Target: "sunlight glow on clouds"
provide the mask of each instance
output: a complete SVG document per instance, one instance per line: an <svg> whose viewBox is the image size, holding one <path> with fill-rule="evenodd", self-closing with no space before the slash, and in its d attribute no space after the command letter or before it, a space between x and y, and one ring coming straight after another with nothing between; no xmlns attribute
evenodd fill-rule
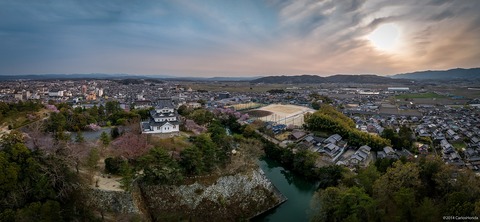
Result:
<svg viewBox="0 0 480 222"><path fill-rule="evenodd" d="M399 30L397 26L393 24L389 23L390 24L385 24L378 27L371 33L367 36L367 39L371 41L375 47L381 50L386 50L390 51L395 50L399 40Z"/></svg>

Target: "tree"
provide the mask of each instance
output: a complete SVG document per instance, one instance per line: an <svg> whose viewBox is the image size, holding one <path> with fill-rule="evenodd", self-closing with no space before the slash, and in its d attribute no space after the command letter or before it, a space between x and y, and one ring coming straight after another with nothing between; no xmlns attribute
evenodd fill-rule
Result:
<svg viewBox="0 0 480 222"><path fill-rule="evenodd" d="M183 180L183 176L181 172L180 168L178 164L166 151L166 150L159 147L155 147L148 152L141 160L145 174L143 178L146 182L153 184L175 184L178 182Z"/></svg>
<svg viewBox="0 0 480 222"><path fill-rule="evenodd" d="M315 170L315 164L318 157L318 153L307 150L301 150L295 154L293 162L293 167L294 171L298 172L304 175L308 178L313 178L316 176L315 173L314 168Z"/></svg>
<svg viewBox="0 0 480 222"><path fill-rule="evenodd" d="M77 131L75 139L75 142L80 143L86 142L85 141L85 137L84 139L83 132L81 131Z"/></svg>
<svg viewBox="0 0 480 222"><path fill-rule="evenodd" d="M310 115L304 115L304 128L314 131L324 131L332 133L336 133L342 136L343 138L348 140L350 145L355 146L359 146L366 145L370 146L374 150L381 150L384 146L390 145L390 141L377 136L362 132L355 128L355 124L352 119L346 116L342 113L338 111L333 107L329 105L322 105L318 111Z"/></svg>
<svg viewBox="0 0 480 222"><path fill-rule="evenodd" d="M395 161L396 161L395 159L385 158L383 159L377 159L374 164L379 172L383 174L384 173L386 173L387 169L392 166Z"/></svg>
<svg viewBox="0 0 480 222"><path fill-rule="evenodd" d="M318 222L328 221L332 221L337 207L339 202L340 190L336 187L329 187L324 190L320 190L315 193L312 199L311 203L312 213L311 217L311 221Z"/></svg>
<svg viewBox="0 0 480 222"><path fill-rule="evenodd" d="M56 201L51 200L47 200L45 203L37 202L32 203L22 209L20 209L15 217L15 221L62 221L61 210L60 203Z"/></svg>
<svg viewBox="0 0 480 222"><path fill-rule="evenodd" d="M204 125L211 122L213 120L214 116L210 111L203 109L196 109L198 110L194 110L188 117L195 121L196 123L200 125Z"/></svg>
<svg viewBox="0 0 480 222"><path fill-rule="evenodd" d="M433 222L438 221L441 217L440 218L440 213L438 208L430 198L424 198L417 208L415 210L415 214L414 221L418 221Z"/></svg>
<svg viewBox="0 0 480 222"><path fill-rule="evenodd" d="M125 172L128 164L127 161L120 157L109 157L105 159L105 169L107 173L116 174L116 175L120 175L124 172Z"/></svg>
<svg viewBox="0 0 480 222"><path fill-rule="evenodd" d="M386 173L379 178L374 184L373 192L373 196L378 200L379 206L383 212L386 212L386 216L390 221L397 220L413 220L412 216L416 193L421 186L421 181L419 177L419 167L414 163L403 163L398 161L393 164L393 167L389 168Z"/></svg>
<svg viewBox="0 0 480 222"><path fill-rule="evenodd" d="M393 198L395 206L396 216L396 221L413 221L414 217L413 219L414 212L416 205L416 201L415 194L416 190L414 188L400 187L399 190L393 193Z"/></svg>
<svg viewBox="0 0 480 222"><path fill-rule="evenodd" d="M356 177L359 185L364 188L366 192L370 195L374 194L373 193L373 186L376 180L381 176L380 172L378 172L376 166L371 164L367 167L363 169L360 169Z"/></svg>
<svg viewBox="0 0 480 222"><path fill-rule="evenodd" d="M111 129L110 134L112 139L115 139L119 137L120 136L120 132L118 127L114 127L112 128Z"/></svg>
<svg viewBox="0 0 480 222"><path fill-rule="evenodd" d="M187 116L193 111L186 105L184 104L180 106L177 110L178 114L182 116Z"/></svg>
<svg viewBox="0 0 480 222"><path fill-rule="evenodd" d="M102 143L104 146L108 146L110 142L110 138L108 134L104 131L103 131L100 136L100 139Z"/></svg>
<svg viewBox="0 0 480 222"><path fill-rule="evenodd" d="M319 222L324 221L373 221L377 219L376 207L376 203L371 197L367 195L363 189L357 187L345 188L328 187L327 189L315 193L311 203L313 210L311 221Z"/></svg>
<svg viewBox="0 0 480 222"><path fill-rule="evenodd" d="M474 216L473 214L475 211L475 207L474 202L472 203L468 193L466 192L456 191L458 192L453 192L447 195L446 198L445 208L443 212L447 215L455 215L470 216Z"/></svg>
<svg viewBox="0 0 480 222"><path fill-rule="evenodd" d="M77 201L81 202L85 200L78 185L82 182L70 170L70 168L59 155L46 155L42 152L31 152L25 145L17 132L13 132L10 134L5 135L0 143L2 149L0 149L0 180L0 217L2 221L52 221L75 220L79 217L79 212L88 212L89 210L85 204L79 205Z"/></svg>
<svg viewBox="0 0 480 222"><path fill-rule="evenodd" d="M98 149L96 148L92 148L89 153L86 161L86 165L89 169L93 171L97 169L98 165L98 161L100 160L100 154Z"/></svg>
<svg viewBox="0 0 480 222"><path fill-rule="evenodd" d="M62 113L58 113L52 112L50 115L49 119L47 121L46 128L47 132L54 132L63 131L66 127L67 121L65 117Z"/></svg>
<svg viewBox="0 0 480 222"><path fill-rule="evenodd" d="M328 166L319 168L316 172L319 183L318 188L323 189L332 186L336 186L340 183L339 182L343 177L343 167L338 165L332 165Z"/></svg>
<svg viewBox="0 0 480 222"><path fill-rule="evenodd" d="M217 147L215 143L214 143L209 135L210 134L202 134L194 138L193 144L202 152L202 160L204 163L205 170L210 173L216 166L219 162L218 156L218 152L220 152Z"/></svg>
<svg viewBox="0 0 480 222"><path fill-rule="evenodd" d="M112 147L114 147L114 153L119 156L122 156L130 160L141 156L148 152L148 151L152 146L148 144L147 135L143 134L138 135L138 134L131 132L127 132L119 137L112 143Z"/></svg>
<svg viewBox="0 0 480 222"><path fill-rule="evenodd" d="M255 129L252 125L248 125L244 128L243 132L243 136L248 138L251 137L255 137L256 134Z"/></svg>
<svg viewBox="0 0 480 222"><path fill-rule="evenodd" d="M106 114L109 115L116 113L121 111L120 104L118 101L108 101L105 106Z"/></svg>
<svg viewBox="0 0 480 222"><path fill-rule="evenodd" d="M313 109L318 110L320 109L321 105L320 103L316 102L312 102L311 105Z"/></svg>
<svg viewBox="0 0 480 222"><path fill-rule="evenodd" d="M204 172L204 163L202 160L202 153L199 148L195 146L191 146L183 150L180 154L181 157L180 164L187 174L192 175L198 175Z"/></svg>

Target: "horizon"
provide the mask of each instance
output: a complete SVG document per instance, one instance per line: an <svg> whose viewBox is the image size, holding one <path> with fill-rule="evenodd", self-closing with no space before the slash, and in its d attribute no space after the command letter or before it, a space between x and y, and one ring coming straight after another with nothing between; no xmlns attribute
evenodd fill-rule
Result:
<svg viewBox="0 0 480 222"><path fill-rule="evenodd" d="M263 75L241 76L194 76L189 76L187 75L183 76L164 74L149 74L127 73L53 73L31 74L19 74L15 75L9 74L0 74L0 76L27 76L34 75L32 76L55 75L97 75L120 76L127 76L152 77L156 77L162 79L173 79L180 78L178 79L187 78L224 78L261 78L266 77L297 76L317 76L321 77L344 76L361 76L359 75L368 76L393 77L393 76L413 73L426 72L438 72L454 70L461 69L461 70L476 69L480 69L480 67L464 68L456 67L451 69L441 70L419 70L408 73L398 73L387 75L381 75L373 73L360 73L356 74L346 73L340 73L328 75L316 74L279 74Z"/></svg>
<svg viewBox="0 0 480 222"><path fill-rule="evenodd" d="M480 4L469 0L447 1L423 0L416 4L411 1L400 2L383 0L365 1L358 0L344 1L283 1L277 0L232 2L226 1L195 2L189 1L148 1L138 2L106 0L102 1L82 1L70 0L41 3L20 0L0 2L0 76L62 74L113 74L171 76L175 78L192 77L208 78L215 77L250 77L306 75L330 76L335 75L376 75L383 76L421 71L454 69L460 67L465 69L479 67L480 49L478 42L480 38Z"/></svg>

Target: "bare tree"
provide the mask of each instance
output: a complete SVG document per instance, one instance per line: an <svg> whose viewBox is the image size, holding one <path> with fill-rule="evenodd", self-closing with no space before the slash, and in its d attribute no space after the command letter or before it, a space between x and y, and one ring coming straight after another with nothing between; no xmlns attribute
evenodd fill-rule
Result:
<svg viewBox="0 0 480 222"><path fill-rule="evenodd" d="M146 153L152 146L148 144L147 137L145 134L138 135L138 134L132 132L128 132L118 138L112 143L111 147L114 153L121 156L131 159L142 155Z"/></svg>

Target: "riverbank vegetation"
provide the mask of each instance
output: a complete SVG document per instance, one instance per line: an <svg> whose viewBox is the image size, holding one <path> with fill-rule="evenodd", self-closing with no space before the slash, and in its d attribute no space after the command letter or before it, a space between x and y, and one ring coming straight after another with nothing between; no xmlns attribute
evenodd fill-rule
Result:
<svg viewBox="0 0 480 222"><path fill-rule="evenodd" d="M318 166L318 153L303 149L297 149L293 146L282 147L264 138L264 148L266 156L281 163L283 167L318 184L318 189L312 200L310 217L312 221L438 221L447 215L476 216L480 215L480 178L468 170L461 170L445 163L439 158L431 156L421 156L417 159L408 159L403 157L398 160L386 158L373 162L366 168L358 168L354 171L338 165L332 165L325 167ZM414 144L411 128L401 127L398 133L387 127L381 137L367 134L356 129L353 121L330 106L324 105L316 112L306 116L305 128L315 132L327 132L327 136L337 132L352 146L368 145L375 151L380 150L387 145L400 149L404 148L412 151ZM430 145L432 141L421 141Z"/></svg>

